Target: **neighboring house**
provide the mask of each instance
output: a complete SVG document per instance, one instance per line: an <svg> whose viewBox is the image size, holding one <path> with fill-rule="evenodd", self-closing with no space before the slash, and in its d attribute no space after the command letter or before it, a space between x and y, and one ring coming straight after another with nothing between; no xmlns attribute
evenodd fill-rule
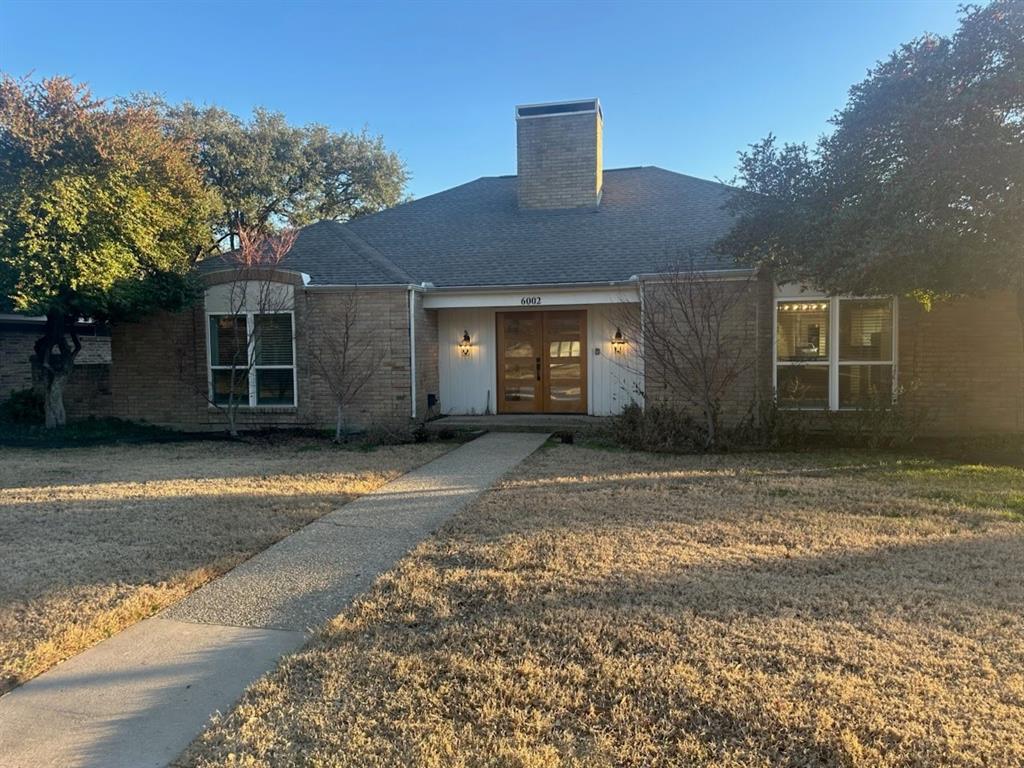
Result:
<svg viewBox="0 0 1024 768"><path fill-rule="evenodd" d="M628 402L661 398L667 390L657 373L639 365L644 338L624 338L621 331L645 311L644 297L668 267L681 259L727 286L743 284L748 291L750 365L726 406L732 419L778 392L780 405L835 410L853 406L865 397L911 388L916 403L929 409L928 427L935 432L1021 431L1024 426L1024 349L1015 301L1010 293L940 306L928 313L912 302L885 298L828 297L753 276L710 250L732 225L723 205L730 191L724 185L652 167L602 168L602 111L597 99L516 108L518 175L487 177L347 223L324 222L305 227L275 275L285 299L271 317L252 308L232 321L231 297L237 277L220 259L203 264L208 286L204 305L176 315L165 314L114 329L112 390L115 415L196 429L223 423L210 401L226 398L228 330L236 322L273 331L256 355L241 424L327 426L334 417L333 399L310 358L311 340L338 331L342 298L357 290L361 309L353 332L378 344L380 364L348 411L352 424L420 420L438 414L531 413L617 414ZM799 404L787 399L799 380Z"/></svg>
<svg viewBox="0 0 1024 768"><path fill-rule="evenodd" d="M103 325L86 321L75 324L83 348L76 359L76 371L65 393L66 408L73 417L93 415L107 415L109 411L111 347L109 329ZM43 334L46 318L12 313L0 313L0 403L13 392L30 388L32 384L32 370L30 358L34 352L34 344Z"/></svg>

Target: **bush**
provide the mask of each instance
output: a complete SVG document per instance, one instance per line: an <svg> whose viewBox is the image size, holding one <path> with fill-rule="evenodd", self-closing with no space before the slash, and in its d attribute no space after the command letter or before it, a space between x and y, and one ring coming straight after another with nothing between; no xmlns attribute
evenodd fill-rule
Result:
<svg viewBox="0 0 1024 768"><path fill-rule="evenodd" d="M708 451L747 450L796 450L811 447L886 449L905 448L916 440L924 420L924 413L912 405L912 398L905 397L906 389L894 403L888 396L865 400L858 408L847 411L794 410L782 409L773 401L752 404L745 417L738 424L720 429L714 446L708 449L704 425L683 411L665 403L653 403L645 408L633 403L612 421L611 438L616 444L629 449L658 452L695 453Z"/></svg>
<svg viewBox="0 0 1024 768"><path fill-rule="evenodd" d="M873 449L904 448L913 443L918 436L924 420L924 412L912 406L902 392L895 402L888 396L865 399L856 410L829 414L831 422L829 433L843 447L863 447Z"/></svg>
<svg viewBox="0 0 1024 768"><path fill-rule="evenodd" d="M636 450L663 452L701 452L705 443L705 430L688 414L666 403L652 403L645 408L632 402L611 422L612 439L621 446Z"/></svg>
<svg viewBox="0 0 1024 768"><path fill-rule="evenodd" d="M17 391L12 391L10 397L0 405L0 422L4 422L9 424L26 425L42 424L45 418L43 398L31 388Z"/></svg>

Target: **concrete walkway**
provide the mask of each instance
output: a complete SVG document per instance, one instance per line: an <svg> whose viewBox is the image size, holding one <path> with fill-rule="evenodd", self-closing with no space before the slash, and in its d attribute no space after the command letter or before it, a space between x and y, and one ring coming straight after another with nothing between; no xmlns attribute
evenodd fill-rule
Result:
<svg viewBox="0 0 1024 768"><path fill-rule="evenodd" d="M335 615L418 542L544 443L545 434L487 434L318 519L155 617L142 622L80 654L0 698L0 767L101 766L108 768L167 765L193 740L214 711L227 711L250 683L274 667L281 656L302 647L312 629Z"/></svg>

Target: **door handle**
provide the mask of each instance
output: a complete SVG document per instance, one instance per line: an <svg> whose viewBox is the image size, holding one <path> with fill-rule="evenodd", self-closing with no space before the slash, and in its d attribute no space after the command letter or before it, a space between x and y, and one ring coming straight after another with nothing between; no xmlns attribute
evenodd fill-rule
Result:
<svg viewBox="0 0 1024 768"><path fill-rule="evenodd" d="M541 381L541 358L537 356L536 361L536 377L537 381Z"/></svg>

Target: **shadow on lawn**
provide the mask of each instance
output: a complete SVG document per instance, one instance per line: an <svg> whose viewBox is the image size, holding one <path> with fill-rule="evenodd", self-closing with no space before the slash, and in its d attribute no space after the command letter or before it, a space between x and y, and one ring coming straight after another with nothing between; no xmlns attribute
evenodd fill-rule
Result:
<svg viewBox="0 0 1024 768"><path fill-rule="evenodd" d="M451 580L451 602L467 610L506 610L527 615L539 610L584 609L591 611L633 609L689 613L722 620L750 617L859 621L873 612L898 612L901 618L937 624L948 620L956 624L971 613L996 612L1024 626L1024 532L1005 528L992 533L975 534L961 538L946 537L854 551L838 550L808 555L780 554L774 557L745 557L688 565L634 562L624 555L626 572L593 574L582 568L568 576L572 563L561 556L557 535L510 568L530 573L530 592L539 593L523 602L495 603L492 595L480 589L460 588L465 584L487 584L488 578L511 567L499 555L485 556L469 554L484 541L478 538L448 543L443 552L419 554L420 559L441 572L465 569L478 577Z"/></svg>
<svg viewBox="0 0 1024 768"><path fill-rule="evenodd" d="M845 728L871 739L884 737L876 724L843 721L817 728L799 726L775 713L770 686L775 675L804 680L811 694L815 672L841 671L861 681L874 675L859 655L829 648L801 657L801 626L827 633L837 641L899 643L904 627L928 647L919 651L943 656L946 648L988 664L987 644L1000 643L1009 657L1024 651L1024 643L1010 648L1024 632L1024 547L1019 536L1005 530L989 535L926 541L859 552L835 552L741 563L712 563L657 572L644 579L588 572L584 566L570 576L562 562L551 576L539 562L513 592L502 591L502 565L472 552L481 541L445 540L443 549L416 553L415 559L441 572L427 583L443 585L444 606L429 597L430 587L396 590L385 580L368 598L374 604L366 621L339 625L320 641L322 665L334 646L356 646L369 666L383 655L392 660L385 670L353 672L351 683L377 689L403 657L429 669L429 689L451 692L434 716L504 736L514 718L482 720L459 691L494 689L524 716L539 705L511 671L524 660L550 685L573 688L572 704L555 718L583 750L594 732L625 741L631 732L612 713L623 696L643 715L628 728L663 739L664 757L674 755L683 738L701 744L708 756L705 765L725 760L733 749L748 749L774 766L829 766L849 764L851 757L839 739ZM671 665L680 659L699 675L731 666L724 657L703 673L701 649L687 638L688 627L701 625L706 634L710 622L727 637L735 623L744 628L731 641L732 667L770 687L730 709L670 679ZM749 632L774 631L761 620L781 620L789 635L763 638ZM942 677L950 670L913 667L906 674ZM889 661L903 664L916 649L902 648ZM611 663L624 675L615 682L602 676ZM996 696L1002 679L998 671L985 682ZM666 657L666 636L675 637L676 650ZM581 671L583 681L564 672L568 664ZM326 673L314 664L309 671L313 677ZM711 677L709 685L736 685ZM501 673L485 658L496 655ZM941 740L921 747L941 750ZM401 680L390 679L384 685L402 686Z"/></svg>

